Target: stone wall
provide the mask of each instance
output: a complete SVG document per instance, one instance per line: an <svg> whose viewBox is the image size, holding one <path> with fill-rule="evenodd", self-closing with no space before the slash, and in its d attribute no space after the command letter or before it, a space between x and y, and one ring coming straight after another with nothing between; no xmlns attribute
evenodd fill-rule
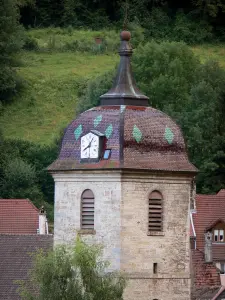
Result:
<svg viewBox="0 0 225 300"><path fill-rule="evenodd" d="M137 299L144 300L151 299L182 300L190 299L190 263L189 224L190 186L191 182L190 178L149 175L127 175L122 176L121 230L121 270L129 274L133 278L131 283L128 288L125 299ZM163 232L159 235L148 235L148 198L150 193L155 190L160 191L163 196ZM153 274L153 263L157 263L157 273ZM137 298L132 295L138 294Z"/></svg>
<svg viewBox="0 0 225 300"><path fill-rule="evenodd" d="M190 300L190 295L189 214L191 178L172 174L140 173L139 174L114 172L68 172L54 175L55 183L55 222L54 237L55 243L72 243L80 229L80 208L82 192L86 189L91 189L95 197L95 235L82 235L86 241L101 243L104 247L104 259L111 261L111 270L122 270L130 279L125 292L125 300ZM148 235L148 196L154 190L159 190L163 196L163 232L159 235ZM157 263L157 273L153 275L153 263Z"/></svg>
<svg viewBox="0 0 225 300"><path fill-rule="evenodd" d="M104 259L111 261L111 270L120 270L120 213L121 185L120 174L111 172L110 173L104 172L103 174L94 172L91 174L86 172L70 173L64 173L53 175L55 182L55 203L54 226L54 243L74 243L77 235L81 228L80 221L81 195L85 189L91 189L95 197L95 210L94 221L96 234L82 234L82 237L88 242L95 242L104 246Z"/></svg>

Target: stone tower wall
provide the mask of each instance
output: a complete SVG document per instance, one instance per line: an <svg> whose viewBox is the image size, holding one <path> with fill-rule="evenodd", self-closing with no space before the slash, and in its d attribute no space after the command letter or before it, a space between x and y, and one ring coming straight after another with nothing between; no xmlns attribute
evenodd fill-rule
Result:
<svg viewBox="0 0 225 300"><path fill-rule="evenodd" d="M70 173L66 172L66 173L57 174L53 175L55 182L55 198L54 231L54 244L65 243L74 243L78 232L86 242L95 242L104 246L104 259L109 260L111 264L111 270L120 270L120 215L121 211L120 207L121 199L121 180L120 173L116 172L93 173L86 172ZM95 212L94 219L95 234L84 234L81 229L81 195L85 189L91 189L95 198Z"/></svg>
<svg viewBox="0 0 225 300"><path fill-rule="evenodd" d="M121 270L130 275L132 280L126 291L126 300L140 299L141 300L150 300L155 299L164 300L186 300L190 299L190 273L189 222L190 189L191 179L171 176L142 175L126 175L122 177L122 193L121 216ZM158 235L148 235L148 198L150 193L155 190L160 191L163 196L163 232ZM157 263L157 273L153 274L153 263Z"/></svg>
<svg viewBox="0 0 225 300"><path fill-rule="evenodd" d="M189 237L189 220L190 190L191 178L164 175L148 174L134 174L115 172L92 172L68 172L54 175L55 183L55 216L54 243L71 243L75 241L77 233L80 232L86 241L101 243L104 247L104 259L111 261L111 270L120 270L126 273L130 279L124 295L126 300L190 300ZM153 189L161 192L163 196L163 235L148 236L148 196ZM95 234L87 234L83 235L80 226L80 213L81 195L85 189L91 189L95 197ZM157 274L153 274L153 263L157 263Z"/></svg>

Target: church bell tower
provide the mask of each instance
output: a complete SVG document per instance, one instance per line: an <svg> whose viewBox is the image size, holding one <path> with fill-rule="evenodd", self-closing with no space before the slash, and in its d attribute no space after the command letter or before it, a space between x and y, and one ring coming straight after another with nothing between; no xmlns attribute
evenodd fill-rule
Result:
<svg viewBox="0 0 225 300"><path fill-rule="evenodd" d="M182 133L178 125L168 116L160 111L148 106L148 97L142 94L137 87L133 77L130 62L132 51L129 41L131 36L129 31L122 31L121 36L121 45L119 50L120 62L113 86L108 92L100 97L101 101L100 106L92 108L79 115L67 128L64 135L59 156L48 168L55 180L55 208L54 243L73 243L78 233L85 240L104 245L104 259L109 260L111 270L121 270L129 279L124 295L124 300L190 300L190 265L189 242L189 211L192 181L197 169L189 162Z"/></svg>

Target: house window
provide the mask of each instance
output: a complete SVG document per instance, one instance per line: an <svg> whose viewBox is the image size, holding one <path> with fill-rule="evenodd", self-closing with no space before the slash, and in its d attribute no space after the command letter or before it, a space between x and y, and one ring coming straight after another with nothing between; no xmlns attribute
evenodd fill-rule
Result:
<svg viewBox="0 0 225 300"><path fill-rule="evenodd" d="M162 197L161 193L157 191L153 191L150 195L149 200L149 211L148 230L151 232L158 232L163 230L163 219L162 221L163 214L162 201Z"/></svg>
<svg viewBox="0 0 225 300"><path fill-rule="evenodd" d="M214 229L214 241L217 242L224 242L224 230L222 229Z"/></svg>
<svg viewBox="0 0 225 300"><path fill-rule="evenodd" d="M225 263L220 263L220 274L225 274Z"/></svg>
<svg viewBox="0 0 225 300"><path fill-rule="evenodd" d="M81 199L81 229L94 229L94 195L92 191L88 189L83 192Z"/></svg>

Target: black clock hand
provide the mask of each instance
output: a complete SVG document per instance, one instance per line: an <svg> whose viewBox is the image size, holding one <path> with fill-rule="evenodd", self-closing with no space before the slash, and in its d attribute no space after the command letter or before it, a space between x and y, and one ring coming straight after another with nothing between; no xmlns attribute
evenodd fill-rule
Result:
<svg viewBox="0 0 225 300"><path fill-rule="evenodd" d="M88 148L90 147L90 142L89 145L85 148L84 148L83 152L84 151Z"/></svg>
<svg viewBox="0 0 225 300"><path fill-rule="evenodd" d="M91 147L91 144L93 140L93 137L89 144L83 151L87 150L86 149Z"/></svg>
<svg viewBox="0 0 225 300"><path fill-rule="evenodd" d="M93 142L94 137L93 137L89 145L91 146L92 140Z"/></svg>

